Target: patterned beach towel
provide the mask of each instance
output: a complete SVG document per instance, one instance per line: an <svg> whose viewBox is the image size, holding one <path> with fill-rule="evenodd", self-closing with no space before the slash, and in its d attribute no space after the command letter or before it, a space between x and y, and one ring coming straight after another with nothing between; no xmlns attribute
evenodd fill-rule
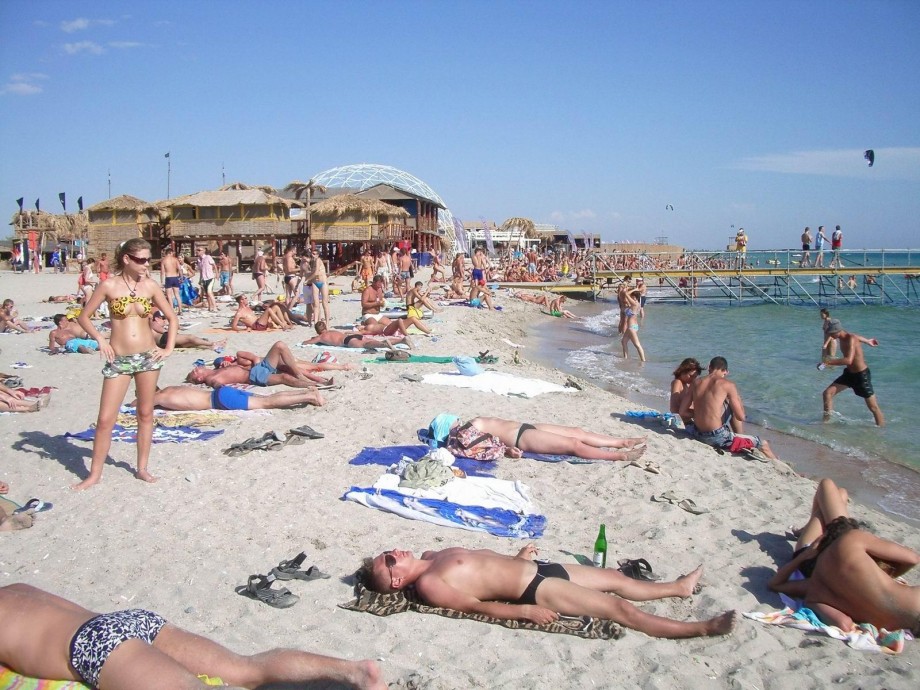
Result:
<svg viewBox="0 0 920 690"><path fill-rule="evenodd" d="M206 441L221 435L225 430L213 430L209 431L187 426L168 428L154 426L152 443L182 443L192 441ZM112 434L112 441L136 443L137 439L137 430L116 425ZM66 432L65 437L89 441L93 440L95 436L95 427L90 427L89 429L75 433Z"/></svg>
<svg viewBox="0 0 920 690"><path fill-rule="evenodd" d="M21 675L0 663L0 690L92 690L82 683L74 681L39 679Z"/></svg>
<svg viewBox="0 0 920 690"><path fill-rule="evenodd" d="M386 616L409 611L440 615L448 618L473 620L498 625L509 628L574 635L585 639L600 639L604 640L619 639L625 634L625 630L618 624L612 621L587 617L573 617L561 616L557 621L544 625L527 622L493 618L482 614L470 614L446 608L429 606L423 603L413 588L390 594L381 594L368 589L360 571L355 575L355 600L339 605L342 609L364 612L379 616Z"/></svg>

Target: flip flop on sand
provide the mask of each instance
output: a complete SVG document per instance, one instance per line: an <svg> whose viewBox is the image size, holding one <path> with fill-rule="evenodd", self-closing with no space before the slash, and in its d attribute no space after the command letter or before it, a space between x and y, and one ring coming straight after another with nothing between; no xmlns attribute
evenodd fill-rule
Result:
<svg viewBox="0 0 920 690"><path fill-rule="evenodd" d="M30 510L36 513L50 510L53 508L53 504L49 502L45 502L37 498L31 498L21 507L14 511L14 513L23 513Z"/></svg>
<svg viewBox="0 0 920 690"><path fill-rule="evenodd" d="M289 434L313 440L324 438L324 434L316 431L311 427L307 425L303 425L299 427L290 429Z"/></svg>
<svg viewBox="0 0 920 690"><path fill-rule="evenodd" d="M665 502L675 505L684 510L693 514L700 514L709 513L708 509L699 506L691 499L687 498L683 498L677 495L672 491L668 491L656 496L653 496L651 500L657 502Z"/></svg>
<svg viewBox="0 0 920 690"><path fill-rule="evenodd" d="M661 578L653 573L652 568L646 559L623 559L618 561L619 566L618 570L625 575L633 579L645 581L659 581Z"/></svg>
<svg viewBox="0 0 920 690"><path fill-rule="evenodd" d="M300 568L306 557L306 553L302 552L293 559L281 561L278 566L272 569L271 574L278 580L288 580L295 579L308 581L318 579L329 579L330 575L326 574L321 571L314 565L304 570Z"/></svg>
<svg viewBox="0 0 920 690"><path fill-rule="evenodd" d="M641 463L635 459L627 464L627 467L638 467L650 473L655 474L661 474L661 469L655 462L649 461Z"/></svg>
<svg viewBox="0 0 920 690"><path fill-rule="evenodd" d="M247 586L240 586L235 588L236 593L261 602L275 608L288 608L299 602L299 597L290 592L287 588L274 589L270 586L273 582L263 575L250 575Z"/></svg>

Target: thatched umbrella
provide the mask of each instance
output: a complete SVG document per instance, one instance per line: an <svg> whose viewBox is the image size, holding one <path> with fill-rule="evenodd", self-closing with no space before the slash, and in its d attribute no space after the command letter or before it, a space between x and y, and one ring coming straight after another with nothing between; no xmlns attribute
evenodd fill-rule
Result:
<svg viewBox="0 0 920 690"><path fill-rule="evenodd" d="M358 213L370 215L405 218L410 215L405 209L379 200L360 197L353 194L343 194L328 198L315 204L312 209L317 215L330 216L339 216L349 213Z"/></svg>
<svg viewBox="0 0 920 690"><path fill-rule="evenodd" d="M156 209L156 205L127 194L105 200L87 209L88 212L109 211L143 211Z"/></svg>
<svg viewBox="0 0 920 690"><path fill-rule="evenodd" d="M533 221L527 218L519 217L512 217L505 220L501 226L501 229L508 231L517 228L522 230L525 237L533 237L535 233L535 225Z"/></svg>
<svg viewBox="0 0 920 690"><path fill-rule="evenodd" d="M283 191L289 192L293 192L297 201L304 195L306 201L307 223L307 227L309 230L312 213L311 208L311 198L313 193L316 192L323 194L327 193L327 188L311 179L306 182L295 180L291 182L283 188Z"/></svg>
<svg viewBox="0 0 920 690"><path fill-rule="evenodd" d="M241 190L251 190L253 189L260 190L269 195L275 195L276 191L274 188L268 185L250 185L240 182L236 182L220 187L218 191Z"/></svg>
<svg viewBox="0 0 920 690"><path fill-rule="evenodd" d="M51 235L51 242L70 241L84 237L87 227L87 218L85 213L71 214L53 214L42 210L32 211L27 210L22 212L15 212L12 216L10 224L17 233L37 232L41 233L43 246L46 234Z"/></svg>

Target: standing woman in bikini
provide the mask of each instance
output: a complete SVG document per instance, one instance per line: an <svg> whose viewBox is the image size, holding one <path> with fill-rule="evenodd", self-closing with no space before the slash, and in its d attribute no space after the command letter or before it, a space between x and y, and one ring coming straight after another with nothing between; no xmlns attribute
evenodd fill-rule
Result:
<svg viewBox="0 0 920 690"><path fill-rule="evenodd" d="M160 367L173 350L178 321L159 284L148 275L151 245L140 237L123 242L116 252L116 273L96 288L78 319L78 323L99 345L99 350L107 361L102 370L104 378L89 476L72 488L86 489L99 482L111 446L112 434L118 412L133 377L137 395L137 478L149 482L157 481L147 470L153 431L153 404ZM166 347L158 348L147 320L155 308L164 313L169 324ZM111 316L111 334L108 340L96 329L89 318L104 300L108 303Z"/></svg>
<svg viewBox="0 0 920 690"><path fill-rule="evenodd" d="M624 307L623 314L626 320L626 324L621 341L624 358L628 358L628 343L632 342L636 349L639 356L640 361L645 362L646 357L638 336L639 327L638 318L639 312L641 308L638 296L638 291L634 290L632 291L624 291Z"/></svg>

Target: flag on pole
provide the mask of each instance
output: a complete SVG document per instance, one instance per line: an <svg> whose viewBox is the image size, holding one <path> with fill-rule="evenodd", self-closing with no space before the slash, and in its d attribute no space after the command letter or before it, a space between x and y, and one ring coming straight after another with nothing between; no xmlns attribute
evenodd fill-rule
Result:
<svg viewBox="0 0 920 690"><path fill-rule="evenodd" d="M36 211L40 211L40 199L37 198L35 202L35 205Z"/></svg>
<svg viewBox="0 0 920 690"><path fill-rule="evenodd" d="M20 213L22 213L23 209L24 198L20 196L16 201L19 207Z"/></svg>
<svg viewBox="0 0 920 690"><path fill-rule="evenodd" d="M59 193L59 199L63 209L66 214L66 194L62 192L63 193Z"/></svg>
<svg viewBox="0 0 920 690"><path fill-rule="evenodd" d="M80 196L77 201L79 210L81 213L83 210L83 198L84 197Z"/></svg>

